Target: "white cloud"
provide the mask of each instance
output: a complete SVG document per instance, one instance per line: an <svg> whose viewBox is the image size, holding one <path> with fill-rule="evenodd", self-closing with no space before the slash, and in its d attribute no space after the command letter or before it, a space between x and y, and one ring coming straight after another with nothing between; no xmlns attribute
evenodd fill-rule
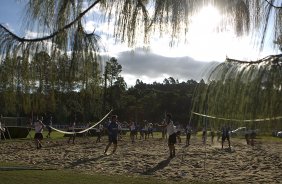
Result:
<svg viewBox="0 0 282 184"><path fill-rule="evenodd" d="M149 52L146 52L141 49L136 49L134 52L130 51L121 52L117 57L118 61L122 66L122 75L125 79L126 83L130 86L135 85L136 80L139 79L146 83L158 82L162 83L165 78L172 77L181 81L186 81L192 79L197 80L197 81L203 78L208 70L214 63L208 62L204 62L196 61L190 57L166 57Z"/></svg>
<svg viewBox="0 0 282 184"><path fill-rule="evenodd" d="M28 30L25 32L25 38L30 39L36 38L40 36L38 35L43 35L36 32Z"/></svg>

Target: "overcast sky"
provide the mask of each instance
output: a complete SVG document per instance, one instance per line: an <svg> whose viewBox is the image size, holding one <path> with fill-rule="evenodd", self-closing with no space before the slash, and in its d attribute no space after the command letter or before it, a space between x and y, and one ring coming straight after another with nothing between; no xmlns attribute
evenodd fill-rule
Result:
<svg viewBox="0 0 282 184"><path fill-rule="evenodd" d="M210 8L207 8L195 18L197 24L193 25L191 29L191 36L189 41L189 45L180 44L179 47L171 48L168 46L169 38L165 37L161 39L156 38L151 41L151 47L150 51L142 51L142 49L138 49L133 52L128 49L125 45L115 45L112 40L105 36L108 30L104 25L100 25L99 29L104 29L101 31L105 31L105 35L101 35L106 46L107 46L109 58L113 56L117 58L123 69L122 75L125 79L126 83L130 86L134 85L137 79L139 79L146 83L159 82L163 82L164 78L172 77L181 81L186 81L192 79L199 81L216 63L223 62L226 56L236 59L259 59L269 54L277 54L270 48L266 48L263 53L258 53L252 46L248 39L244 38L239 39L234 37L231 32L219 35L211 31L217 22L212 23L208 18L212 18L212 20L216 20L218 16L214 10ZM14 32L18 34L20 33L20 27L23 15L23 6L26 1L6 0L1 0L0 13L0 23L5 25ZM90 21L86 21L86 30L91 31L97 24L95 21L91 20L91 16L88 15ZM21 36L26 36L30 34L29 30L24 30ZM208 23L210 31L206 26Z"/></svg>
<svg viewBox="0 0 282 184"><path fill-rule="evenodd" d="M195 61L194 59L187 56L185 57L168 57L160 55L153 53L147 52L141 49L138 49L133 52L129 51L120 52L118 56L118 62L122 65L123 69L122 75L127 79L127 84L135 84L137 78L144 82L148 82L150 83L154 82L158 82L162 83L165 78L172 77L179 80L180 82L190 80L188 79L200 80L205 75L208 70L218 62L205 62Z"/></svg>

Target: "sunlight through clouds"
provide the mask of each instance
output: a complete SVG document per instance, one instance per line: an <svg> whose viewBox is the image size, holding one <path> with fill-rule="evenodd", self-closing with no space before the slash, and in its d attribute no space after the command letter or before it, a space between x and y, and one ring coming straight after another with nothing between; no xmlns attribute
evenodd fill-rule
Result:
<svg viewBox="0 0 282 184"><path fill-rule="evenodd" d="M191 18L191 22L187 36L187 44L183 41L179 43L173 47L169 47L168 42L169 44L170 38L168 35L162 37L161 40L157 35L151 42L151 51L167 57L179 57L188 56L193 58L199 61L217 61L221 62L225 61L226 57L232 58L240 60L256 60L266 56L275 52L269 48L264 49L262 53L251 40L251 35L246 35L241 37L237 37L232 27L228 27L221 32L222 16L216 8L210 5L203 8L199 12Z"/></svg>

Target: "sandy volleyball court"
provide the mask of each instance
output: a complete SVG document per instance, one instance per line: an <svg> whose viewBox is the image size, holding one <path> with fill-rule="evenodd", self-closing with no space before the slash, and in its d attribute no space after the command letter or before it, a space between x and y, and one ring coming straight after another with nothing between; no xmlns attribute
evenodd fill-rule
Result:
<svg viewBox="0 0 282 184"><path fill-rule="evenodd" d="M226 149L222 150L220 144L217 142L213 144L207 143L206 148L202 143L200 137L192 137L190 147L185 147L184 140L176 145L176 157L169 160L168 149L165 142L161 139L157 138L146 140L138 140L133 144L128 140L120 141L116 154L104 156L103 152L107 142L107 138L103 137L102 143L95 143L95 138L76 138L76 144L67 144L67 139L57 140L43 140L44 145L42 149L36 150L32 141L14 141L16 142L1 141L0 162L13 162L26 164L28 166L51 169L71 169L86 173L123 174L134 176L148 176L171 180L182 180L184 179L196 181L213 181L241 183L282 183L282 142L274 142L259 140L254 147L246 145L243 139L232 139L232 148L231 152Z"/></svg>

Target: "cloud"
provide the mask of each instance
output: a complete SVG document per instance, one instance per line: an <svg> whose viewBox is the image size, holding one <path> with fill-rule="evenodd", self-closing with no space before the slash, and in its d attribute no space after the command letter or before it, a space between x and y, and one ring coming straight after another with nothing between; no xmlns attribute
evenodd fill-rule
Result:
<svg viewBox="0 0 282 184"><path fill-rule="evenodd" d="M146 83L158 82L162 82L164 78L172 77L181 81L186 81L191 79L199 81L203 78L210 69L220 62L205 62L197 61L192 58L187 56L183 57L167 57L138 49L134 51L128 51L120 52L117 58L123 69L122 74L124 76L126 83L130 86L135 84L136 79L139 79ZM135 81L133 80L135 76Z"/></svg>

